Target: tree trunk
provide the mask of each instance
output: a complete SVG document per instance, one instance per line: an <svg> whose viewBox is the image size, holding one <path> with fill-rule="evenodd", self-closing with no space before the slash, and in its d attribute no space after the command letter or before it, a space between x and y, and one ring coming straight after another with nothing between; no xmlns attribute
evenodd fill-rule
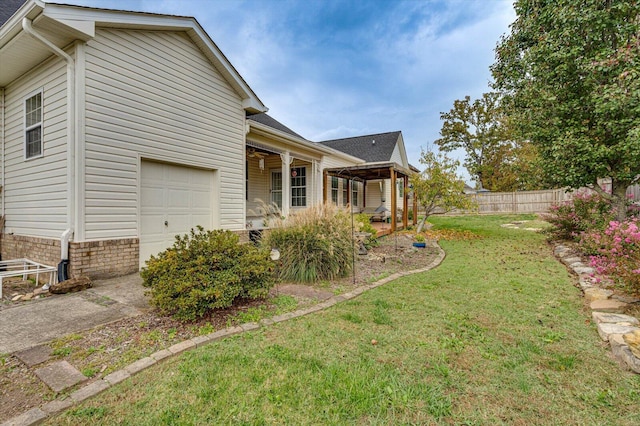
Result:
<svg viewBox="0 0 640 426"><path fill-rule="evenodd" d="M426 222L428 216L426 214L420 221L418 227L416 231L417 233L421 233L423 229Z"/></svg>
<svg viewBox="0 0 640 426"><path fill-rule="evenodd" d="M615 182L612 181L612 206L614 210L615 216L617 221L621 222L627 219L627 210L626 185Z"/></svg>

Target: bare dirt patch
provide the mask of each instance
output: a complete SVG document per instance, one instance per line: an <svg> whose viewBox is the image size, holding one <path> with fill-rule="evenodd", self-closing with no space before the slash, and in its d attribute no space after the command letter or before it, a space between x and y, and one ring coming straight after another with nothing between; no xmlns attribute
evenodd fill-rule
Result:
<svg viewBox="0 0 640 426"><path fill-rule="evenodd" d="M36 377L32 370L60 360L67 361L89 378L83 385L90 383L139 359L177 343L196 336L206 334L244 321L252 315L269 316L293 310L319 302L318 294L340 294L362 285L369 284L398 272L420 269L431 263L439 253L434 241L425 248L414 248L412 235L399 233L379 240L379 246L372 248L367 255L357 255L355 259L355 273L338 280L310 285L309 291L301 291L298 283L281 283L268 299L254 301L241 301L231 308L217 311L197 321L184 323L151 311L138 316L124 319L80 333L69 334L49 343L51 354L50 360L29 368L14 355L0 353L0 423L51 400L63 398L76 388L71 388L56 394ZM12 302L10 295L34 291L35 283L17 281L4 287L5 295L0 303L0 310L15 303L37 303L37 300L26 302ZM298 290L289 292L293 301L284 306L278 303L278 297L287 295L287 285L295 284Z"/></svg>

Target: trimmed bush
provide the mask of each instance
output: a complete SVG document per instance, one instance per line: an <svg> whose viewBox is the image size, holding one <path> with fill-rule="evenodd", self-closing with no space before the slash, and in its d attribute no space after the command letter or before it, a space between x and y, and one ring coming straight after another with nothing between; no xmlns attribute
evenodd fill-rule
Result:
<svg viewBox="0 0 640 426"><path fill-rule="evenodd" d="M559 205L551 206L549 214L544 215L544 219L549 222L552 226L549 231L553 238L578 241L583 232L597 229L601 230L605 228L609 222L613 220L615 216L612 209L611 202L597 193L577 192L571 201Z"/></svg>
<svg viewBox="0 0 640 426"><path fill-rule="evenodd" d="M213 309L230 307L237 298L265 298L274 284L273 263L269 258L269 251L249 244L240 244L238 236L232 232L219 230L205 231L199 226L196 232L193 228L189 234L176 237L175 245L156 256L152 256L146 263L146 268L142 270L143 285L151 288L151 303L164 314L168 314L182 320L192 320L203 316Z"/></svg>
<svg viewBox="0 0 640 426"><path fill-rule="evenodd" d="M285 220L276 221L275 226L263 241L266 248L278 248L281 254L281 265L278 270L280 278L287 281L308 282L315 282L321 280L328 280L346 276L351 270L355 246L352 234L350 213L346 210L342 210L331 204L326 204L308 208L291 215Z"/></svg>

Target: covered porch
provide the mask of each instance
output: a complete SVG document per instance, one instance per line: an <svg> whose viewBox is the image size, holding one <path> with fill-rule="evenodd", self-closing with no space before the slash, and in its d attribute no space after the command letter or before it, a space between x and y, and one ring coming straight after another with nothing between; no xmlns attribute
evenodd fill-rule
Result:
<svg viewBox="0 0 640 426"><path fill-rule="evenodd" d="M285 217L296 211L310 206L320 201L318 188L322 186L320 168L321 158L314 158L307 154L271 147L248 141L246 151L246 211L247 229L260 229L268 227L264 217L270 213L278 213Z"/></svg>
<svg viewBox="0 0 640 426"><path fill-rule="evenodd" d="M409 227L409 208L412 208L412 225L417 224L417 207L415 198L412 199L409 184L409 177L412 172L396 163L388 162L356 165L338 168L328 168L323 171L323 181L328 182L330 178L339 178L351 185L355 182L363 182L362 208L352 208L355 214L362 212L375 216L382 213L380 226L376 226L378 222L372 222L378 231L378 235L384 235ZM331 186L326 184L322 195L324 203L331 199ZM348 188L345 194L349 197L352 192ZM347 204L352 205L351 200L347 199Z"/></svg>

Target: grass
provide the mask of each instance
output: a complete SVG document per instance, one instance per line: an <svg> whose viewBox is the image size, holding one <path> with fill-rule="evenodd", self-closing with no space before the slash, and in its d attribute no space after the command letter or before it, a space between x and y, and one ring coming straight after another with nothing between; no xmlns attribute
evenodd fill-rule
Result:
<svg viewBox="0 0 640 426"><path fill-rule="evenodd" d="M609 349L602 344L584 308L579 290L573 285L575 280L552 254L542 235L526 230L500 228L501 224L533 217L521 216L473 216L450 218L429 218L440 231L469 231L480 238L440 239L447 256L440 268L400 279L324 311L230 338L187 353L145 371L55 419L48 424L329 424L368 424L547 425L551 424L640 425L640 377L621 370L609 357Z"/></svg>

